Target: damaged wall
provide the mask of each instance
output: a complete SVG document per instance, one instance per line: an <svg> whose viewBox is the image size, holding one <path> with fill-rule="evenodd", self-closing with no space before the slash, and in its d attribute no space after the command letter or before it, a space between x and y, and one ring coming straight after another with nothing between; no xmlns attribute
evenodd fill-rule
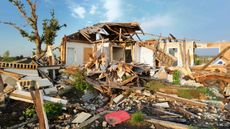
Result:
<svg viewBox="0 0 230 129"><path fill-rule="evenodd" d="M193 66L194 64L194 43L193 41L191 42L168 42L165 44L167 44L165 49L167 54L169 54L177 58L177 62L173 65L176 66L182 66L185 64L182 62L188 62L190 66ZM160 47L163 51L164 48L164 45L165 43L160 43Z"/></svg>
<svg viewBox="0 0 230 129"><path fill-rule="evenodd" d="M89 58L88 59L89 53L90 53L93 51L89 51L93 49L93 45L92 44L82 43L71 42L67 42L66 47L66 65L81 65L87 62Z"/></svg>
<svg viewBox="0 0 230 129"><path fill-rule="evenodd" d="M153 51L149 49L144 47L140 47L137 45L135 45L134 48L134 62L137 62L147 64L151 66L155 66L153 63L153 59L154 59L153 55Z"/></svg>

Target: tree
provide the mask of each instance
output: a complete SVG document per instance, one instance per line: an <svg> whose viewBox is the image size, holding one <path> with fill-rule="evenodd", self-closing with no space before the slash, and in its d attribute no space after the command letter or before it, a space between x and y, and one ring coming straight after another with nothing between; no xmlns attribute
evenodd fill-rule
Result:
<svg viewBox="0 0 230 129"><path fill-rule="evenodd" d="M9 50L5 51L3 54L2 61L6 61L6 62L10 61L10 54Z"/></svg>
<svg viewBox="0 0 230 129"><path fill-rule="evenodd" d="M19 26L15 23L11 22L0 21L0 23L9 25L19 31L22 36L23 37L27 38L29 41L35 43L36 47L36 51L35 53L37 58L41 57L42 53L47 50L42 51L42 44L44 43L47 45L53 44L56 36L57 31L61 29L62 26L66 26L65 24L61 26L60 25L58 21L55 17L54 11L51 11L51 17L52 18L43 20L42 26L43 30L41 35L39 32L38 21L37 9L37 5L36 0L35 1L27 0L25 2L29 8L27 13L27 10L22 0L8 0L12 5L16 7L18 11L23 17L30 29L29 30L24 27ZM28 13L29 11L30 15Z"/></svg>

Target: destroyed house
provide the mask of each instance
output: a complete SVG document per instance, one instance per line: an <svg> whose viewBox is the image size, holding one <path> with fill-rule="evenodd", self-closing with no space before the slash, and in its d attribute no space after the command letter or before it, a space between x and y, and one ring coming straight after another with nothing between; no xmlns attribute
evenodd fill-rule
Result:
<svg viewBox="0 0 230 129"><path fill-rule="evenodd" d="M107 63L114 61L123 61L127 63L134 62L140 62L139 56L135 54L135 44L139 38L138 33L144 33L138 23L134 22L129 23L99 23L89 27L84 28L75 33L64 37L61 46L61 58L62 62L66 65L81 65L85 64L90 60L90 56L94 56L91 54L95 53L94 57L95 56L101 56L101 53L105 58Z"/></svg>

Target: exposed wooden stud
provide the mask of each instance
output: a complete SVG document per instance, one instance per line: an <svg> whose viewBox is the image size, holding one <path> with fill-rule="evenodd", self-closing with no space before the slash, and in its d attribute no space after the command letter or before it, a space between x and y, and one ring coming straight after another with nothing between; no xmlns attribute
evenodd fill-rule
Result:
<svg viewBox="0 0 230 129"><path fill-rule="evenodd" d="M205 69L214 61L218 58L220 57L230 49L230 46L227 47L223 50L215 57L202 67L200 70L204 70Z"/></svg>

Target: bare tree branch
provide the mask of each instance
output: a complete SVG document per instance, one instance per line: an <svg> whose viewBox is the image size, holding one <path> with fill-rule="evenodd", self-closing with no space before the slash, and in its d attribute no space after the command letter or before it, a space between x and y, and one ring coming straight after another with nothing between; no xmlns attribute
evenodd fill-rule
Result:
<svg viewBox="0 0 230 129"><path fill-rule="evenodd" d="M30 6L31 12L31 16L32 18L31 19L33 20L34 24L37 23L37 18L38 18L36 14L36 2L32 3L31 0L27 0L28 5Z"/></svg>
<svg viewBox="0 0 230 129"><path fill-rule="evenodd" d="M27 23L32 24L30 23L34 21L27 15L25 10L24 9L24 5L21 1L17 0L9 0L9 2L11 2L18 10L25 19L27 22Z"/></svg>
<svg viewBox="0 0 230 129"><path fill-rule="evenodd" d="M34 36L28 35L30 34L23 29L18 26L14 23L10 22L6 22L0 21L1 24L5 24L10 26L14 28L19 31L22 36L25 37L30 41L32 41L33 37Z"/></svg>

